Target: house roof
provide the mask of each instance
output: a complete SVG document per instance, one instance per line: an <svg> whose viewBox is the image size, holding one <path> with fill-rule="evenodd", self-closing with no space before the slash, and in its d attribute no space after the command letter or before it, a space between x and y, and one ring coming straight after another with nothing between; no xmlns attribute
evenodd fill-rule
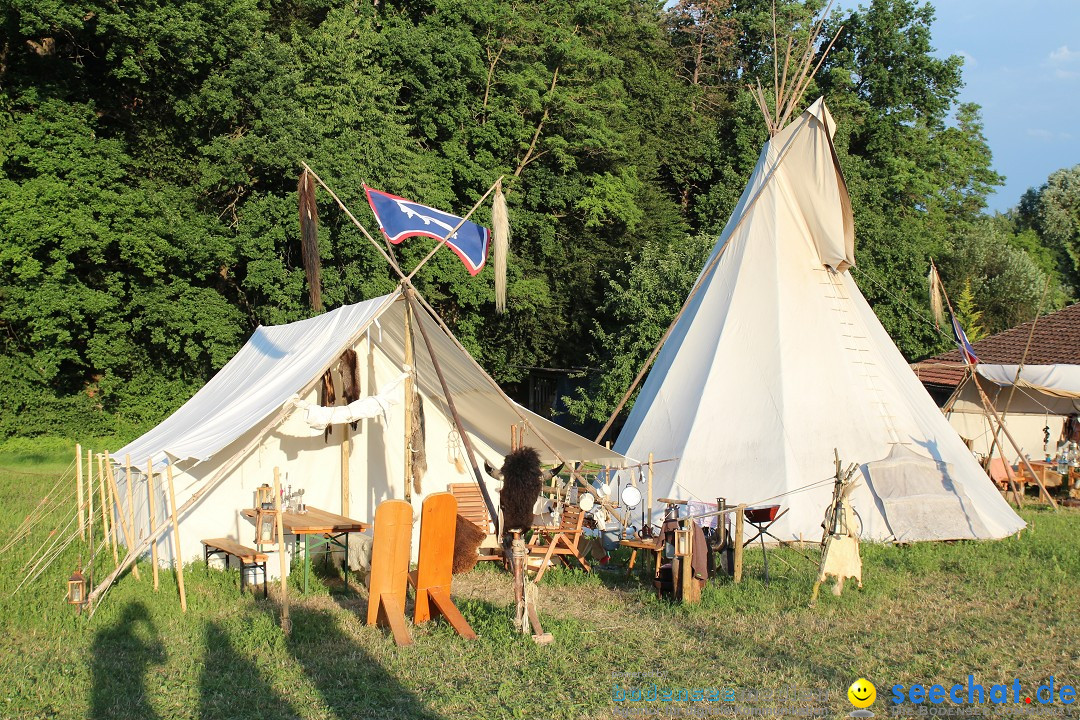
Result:
<svg viewBox="0 0 1080 720"><path fill-rule="evenodd" d="M981 362L1001 364L1018 364L1022 361L1027 365L1080 364L1080 302L1060 310L973 343L975 353ZM958 349L928 358L912 365L913 370L924 384L956 386L963 377L965 365ZM1024 351L1031 336L1031 345L1025 359ZM1034 336L1030 334L1035 324Z"/></svg>

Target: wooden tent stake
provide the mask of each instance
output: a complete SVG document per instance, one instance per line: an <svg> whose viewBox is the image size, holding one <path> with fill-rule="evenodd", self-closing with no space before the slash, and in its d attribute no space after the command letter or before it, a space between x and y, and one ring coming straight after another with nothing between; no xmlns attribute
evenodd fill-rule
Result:
<svg viewBox="0 0 1080 720"><path fill-rule="evenodd" d="M292 627L289 604L287 578L286 547L285 547L281 506L280 469L275 465L274 472L274 506L277 546L279 565L281 601L281 625L284 635L290 635Z"/></svg>
<svg viewBox="0 0 1080 720"><path fill-rule="evenodd" d="M133 533L134 528L130 527L124 513L120 496L113 471L113 465L109 453L105 453L105 463L107 479L116 510L116 516L124 537L127 553L132 554L136 550ZM141 580L137 564L132 563L132 574L136 580ZM117 523L114 520L114 530Z"/></svg>
<svg viewBox="0 0 1080 720"><path fill-rule="evenodd" d="M156 521L157 513L156 496L154 484L153 462L148 457L147 464L147 485L149 509L149 517L150 537L156 536ZM152 567L153 587L156 592L159 588L159 575L158 544L156 540L151 543L151 555Z"/></svg>
<svg viewBox="0 0 1080 720"><path fill-rule="evenodd" d="M181 539L178 520L178 514L175 493L172 464L168 463L166 467L166 473L169 491L170 503L172 510L171 519L174 532L174 566L176 570L181 605L182 611L186 613L187 608L185 587L183 573L183 566L181 546Z"/></svg>

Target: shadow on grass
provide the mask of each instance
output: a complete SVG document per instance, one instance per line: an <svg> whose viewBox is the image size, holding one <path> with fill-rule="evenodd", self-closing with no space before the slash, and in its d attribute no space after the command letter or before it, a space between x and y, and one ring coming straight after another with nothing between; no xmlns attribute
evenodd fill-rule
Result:
<svg viewBox="0 0 1080 720"><path fill-rule="evenodd" d="M241 715L254 718L296 717L298 713L290 705L286 699L264 680L256 664L235 646L226 628L217 622L208 622L204 633L205 649L205 660L200 681L200 717L206 720L213 720Z"/></svg>
<svg viewBox="0 0 1080 720"><path fill-rule="evenodd" d="M114 623L97 631L92 644L92 685L90 702L91 718L133 718L150 719L158 717L148 701L145 682L147 673L151 665L163 663L166 659L161 638L144 604L137 602L127 606Z"/></svg>

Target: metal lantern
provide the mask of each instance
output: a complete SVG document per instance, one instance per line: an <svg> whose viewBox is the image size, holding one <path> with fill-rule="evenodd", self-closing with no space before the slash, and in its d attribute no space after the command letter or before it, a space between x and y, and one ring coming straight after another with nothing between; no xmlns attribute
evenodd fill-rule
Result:
<svg viewBox="0 0 1080 720"><path fill-rule="evenodd" d="M683 530L675 530L675 557L688 557L691 553L691 530L685 529Z"/></svg>
<svg viewBox="0 0 1080 720"><path fill-rule="evenodd" d="M87 584L86 579L79 568L68 580L67 599L67 603L81 607L86 603L86 590Z"/></svg>
<svg viewBox="0 0 1080 720"><path fill-rule="evenodd" d="M258 519L256 531L257 533L256 544L277 544L276 519L274 512L258 512Z"/></svg>

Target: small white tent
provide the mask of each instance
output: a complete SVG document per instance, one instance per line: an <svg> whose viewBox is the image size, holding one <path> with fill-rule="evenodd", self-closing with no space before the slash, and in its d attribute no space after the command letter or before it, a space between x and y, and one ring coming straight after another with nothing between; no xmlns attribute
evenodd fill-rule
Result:
<svg viewBox="0 0 1080 720"><path fill-rule="evenodd" d="M780 504L790 510L771 531L779 538L819 538L824 512L831 498L834 447L844 462L861 464L865 481L853 494L853 503L861 518L864 538L908 541L952 538L999 538L1016 532L1025 524L1004 501L919 382L861 294L847 269L854 264L854 235L850 201L832 143L833 119L821 99L766 143L754 171L699 280L700 284L661 350L614 448L633 457L678 458L656 466L655 494L711 502L722 496L730 503ZM928 528L925 516L913 521L912 504L903 498L922 498L917 504L965 516L941 519L941 529Z"/></svg>
<svg viewBox="0 0 1080 720"><path fill-rule="evenodd" d="M272 481L275 466L281 469L282 483L304 489L304 503L369 523L382 500L404 497L404 392L399 382L405 362L405 299L399 292L346 306L309 319L280 326L258 328L243 348L192 398L157 427L113 454L114 463L129 457L139 478L150 461L158 472L172 464L178 507L187 508L180 516L181 556L186 562L201 557L200 539L229 536L252 546L255 528L239 511L253 506L255 487ZM473 481L433 364L416 328L421 322L432 344L460 416L478 455L497 464L510 449L511 426L527 422L522 441L538 450L544 463L556 463L556 454L567 460L619 464L622 457L511 402L455 338L418 305L414 316L416 385L425 406L427 469L421 493L412 495L417 521L423 496L446 490L448 483ZM361 396L377 396L386 412L359 422L355 431L346 424L335 424L326 439L320 431L313 438L304 406L317 401L318 383L348 347L357 351ZM135 481L136 528L148 528L146 484ZM158 539L160 562L172 562L172 534L165 534ZM157 485L158 528L163 525L168 507L160 478ZM122 502L127 495L123 467L116 474ZM497 483L484 477L497 507ZM340 378L334 373L340 399Z"/></svg>

